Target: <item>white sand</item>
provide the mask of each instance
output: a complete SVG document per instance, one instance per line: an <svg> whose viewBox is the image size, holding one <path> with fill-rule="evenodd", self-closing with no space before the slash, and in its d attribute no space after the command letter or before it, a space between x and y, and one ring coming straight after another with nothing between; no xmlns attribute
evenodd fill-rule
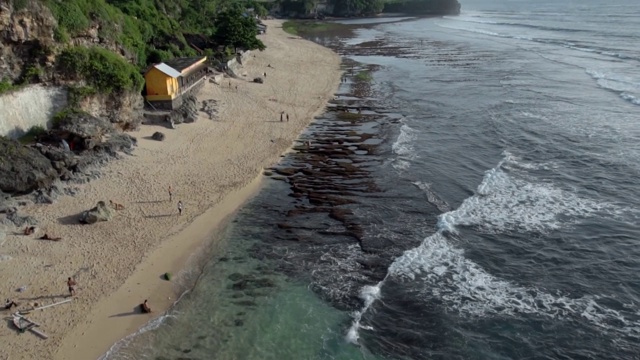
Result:
<svg viewBox="0 0 640 360"><path fill-rule="evenodd" d="M216 99L219 118L211 120L203 112L196 123L178 125L176 131L157 126L145 126L134 134L140 141L133 155L112 162L104 168L100 179L81 186L77 196L60 198L55 204L30 206L21 211L36 217L40 223L39 236L44 232L64 238L58 242L36 240L34 236L9 235L0 249L0 253L12 256L11 260L0 262L0 293L3 298L12 297L24 307L35 302L46 305L64 299L67 294L66 278L74 276L78 283L78 293L73 302L32 313L28 316L42 325L40 329L50 336L47 341L30 334L19 334L9 326L0 326L0 359L90 359L99 357L116 341L131 333L162 312L175 300L172 283L159 279L166 270L175 273L184 267L190 255L206 242L224 220L260 187L262 169L276 163L314 116L322 111L340 82L339 57L328 49L284 33L278 21L268 21L269 33L261 37L269 49L255 54L244 67L247 77L232 80L232 90L226 80L222 86L207 83L198 96L199 100ZM98 200L119 202L126 206L112 221L90 225L80 225L64 219L94 206ZM155 312L149 315L132 314L134 307L147 298ZM160 143L147 138L155 131L166 133L166 140ZM250 80L266 71L268 75L264 84L253 84ZM280 111L290 113L290 122L279 122ZM179 199L184 203L184 214L178 217L176 204ZM173 201L169 203L167 189L170 184L174 190ZM21 285L28 289L21 293L14 292Z"/></svg>

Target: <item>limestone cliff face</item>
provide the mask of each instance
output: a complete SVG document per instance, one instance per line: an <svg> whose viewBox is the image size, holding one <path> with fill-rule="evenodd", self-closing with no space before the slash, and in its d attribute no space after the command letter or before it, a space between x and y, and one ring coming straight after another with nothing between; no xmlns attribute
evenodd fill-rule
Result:
<svg viewBox="0 0 640 360"><path fill-rule="evenodd" d="M12 0L0 0L0 79L5 78L15 79L19 77L25 66L36 60L34 55L41 55L45 56L44 62L52 66L54 58L45 54L34 54L34 51L53 44L53 34L57 24L50 10L36 0L28 0L25 8L15 12Z"/></svg>
<svg viewBox="0 0 640 360"><path fill-rule="evenodd" d="M38 78L42 85L62 90L65 85L83 85L82 83L76 84L63 81L55 74L55 56L64 45L54 40L54 31L57 26L57 22L51 11L38 0L26 0L24 8L16 10L14 0L0 0L0 79L20 80L27 68L37 66L40 70ZM93 95L85 99L79 104L81 109L97 117L107 119L113 123L121 123L123 127L133 127L140 122L142 117L143 99L140 94L125 93L113 95ZM101 46L126 57L128 53L116 44L99 36L100 24L95 23L81 33L75 34L70 40L70 44L77 46ZM12 110L17 114L49 114L51 109L37 109L38 102L28 101L20 101L22 92L32 91L32 86L7 94L0 95L0 104L3 99L13 104ZM7 129L21 128L23 124L19 118L6 115L0 117L0 127L6 128L2 135L7 135ZM47 120L38 118L28 123L32 125L45 125Z"/></svg>
<svg viewBox="0 0 640 360"><path fill-rule="evenodd" d="M142 112L144 105L143 97L139 94L135 93L122 93L120 94L112 94L108 95L100 94L90 96L81 101L79 105L82 110L96 117L106 119L112 123L119 124L122 129L127 130L135 129L142 122Z"/></svg>

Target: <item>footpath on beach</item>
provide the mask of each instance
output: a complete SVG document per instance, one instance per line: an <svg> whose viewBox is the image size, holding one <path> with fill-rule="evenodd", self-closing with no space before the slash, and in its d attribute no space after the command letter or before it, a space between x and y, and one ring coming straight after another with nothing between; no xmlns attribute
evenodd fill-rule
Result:
<svg viewBox="0 0 640 360"><path fill-rule="evenodd" d="M23 334L8 326L0 328L0 359L51 359L98 358L114 343L160 315L175 301L176 291L174 287L190 256L209 241L222 222L259 189L262 170L278 162L282 153L289 149L302 131L325 106L340 83L340 57L331 50L283 32L280 21L267 21L270 33L260 36L268 48L263 52L254 52L240 71L243 76L226 79L219 85L207 81L197 96L199 104L215 104L217 117L201 112L196 123L182 124L173 130L157 125L143 125L140 130L131 134L139 140L133 154L107 164L98 180L79 186L77 196L62 196L55 204L27 206L24 211L37 219L43 232L60 237L60 241L43 241L20 234L9 234L2 246L3 253L12 257L9 261L0 261L0 293L6 298L12 298L22 307L37 307L73 299L60 305L33 311L27 317L49 336L46 340L27 332ZM99 200L123 205L112 221L83 225L65 220L95 205ZM140 314L139 306L147 298L153 313ZM67 282L70 277L75 281L75 296L70 298ZM167 137L161 142L150 139L155 131L162 131ZM161 275L167 272L177 275L168 282ZM253 78L262 76L267 73L263 84L253 82ZM178 200L182 205L182 216L178 215ZM170 201L168 190L170 185L173 191ZM8 317L16 308L4 312Z"/></svg>

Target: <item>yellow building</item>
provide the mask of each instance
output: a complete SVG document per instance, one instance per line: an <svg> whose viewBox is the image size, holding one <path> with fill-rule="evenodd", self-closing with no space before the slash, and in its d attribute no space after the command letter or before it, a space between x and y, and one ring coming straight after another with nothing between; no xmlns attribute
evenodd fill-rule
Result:
<svg viewBox="0 0 640 360"><path fill-rule="evenodd" d="M203 82L207 70L206 57L175 58L162 63L153 65L145 74L146 94L145 98L155 109L166 109L170 110L179 107L182 103L182 95L199 87Z"/></svg>

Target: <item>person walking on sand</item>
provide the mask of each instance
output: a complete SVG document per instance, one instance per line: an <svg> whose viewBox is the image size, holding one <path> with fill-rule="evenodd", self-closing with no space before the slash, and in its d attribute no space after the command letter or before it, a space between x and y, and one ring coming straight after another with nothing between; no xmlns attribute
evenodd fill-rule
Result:
<svg viewBox="0 0 640 360"><path fill-rule="evenodd" d="M283 122L284 111L282 111L280 115L280 122Z"/></svg>
<svg viewBox="0 0 640 360"><path fill-rule="evenodd" d="M177 205L179 213L180 216L182 214L183 206L183 205L181 201L179 201Z"/></svg>
<svg viewBox="0 0 640 360"><path fill-rule="evenodd" d="M76 294L76 288L77 284L75 280L70 277L69 277L67 282L68 288L68 290L70 294L70 296L75 296Z"/></svg>
<svg viewBox="0 0 640 360"><path fill-rule="evenodd" d="M286 117L286 121L289 122L289 115L287 112Z"/></svg>
<svg viewBox="0 0 640 360"><path fill-rule="evenodd" d="M170 203L172 200L172 186L170 185L169 184L168 191L170 199Z"/></svg>

